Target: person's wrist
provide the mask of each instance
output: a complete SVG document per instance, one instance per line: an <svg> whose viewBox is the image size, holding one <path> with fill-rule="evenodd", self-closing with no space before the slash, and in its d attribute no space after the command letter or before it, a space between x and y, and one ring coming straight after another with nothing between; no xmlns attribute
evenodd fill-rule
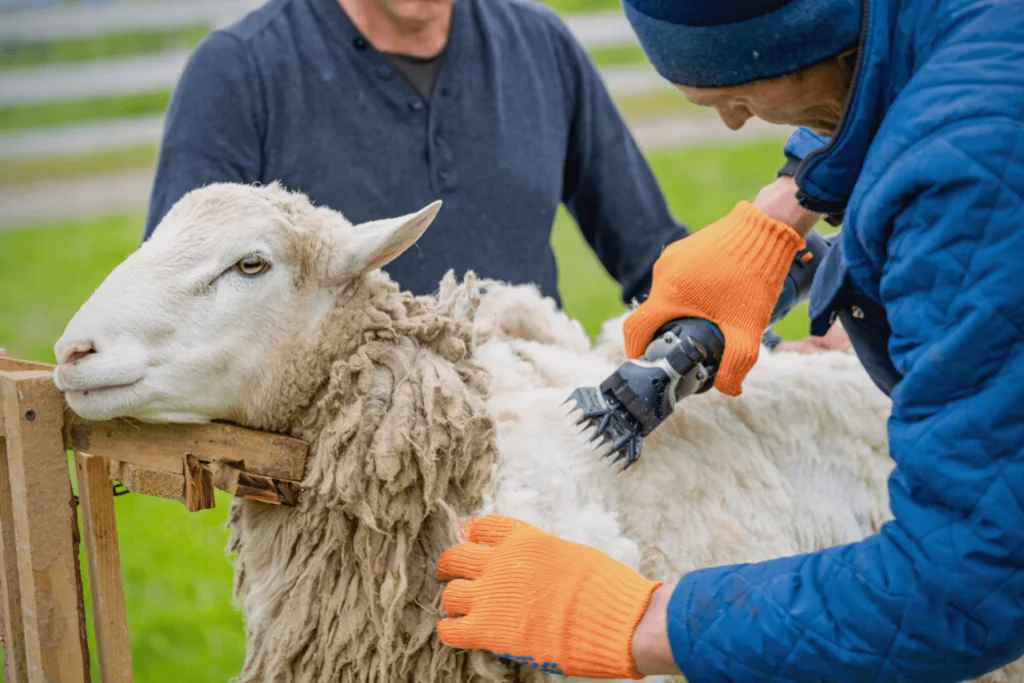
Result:
<svg viewBox="0 0 1024 683"><path fill-rule="evenodd" d="M632 656L637 673L643 676L660 675L682 675L673 657L667 631L667 607L674 589L674 585L662 584L652 593L646 610L633 634L632 641Z"/></svg>
<svg viewBox="0 0 1024 683"><path fill-rule="evenodd" d="M797 199L797 186L795 180L792 176L781 176L777 180L766 186L759 192L752 204L756 208L768 216L789 226L802 237L806 237L818 222L824 219L825 215L809 211L802 206Z"/></svg>

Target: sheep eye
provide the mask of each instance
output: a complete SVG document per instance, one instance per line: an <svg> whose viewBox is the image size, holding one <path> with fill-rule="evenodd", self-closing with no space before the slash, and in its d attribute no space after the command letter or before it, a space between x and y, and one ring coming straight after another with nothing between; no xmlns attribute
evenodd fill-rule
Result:
<svg viewBox="0 0 1024 683"><path fill-rule="evenodd" d="M258 275L266 271L270 267L270 263L260 255L250 255L241 259L235 264L234 269L240 273L247 276L253 276Z"/></svg>

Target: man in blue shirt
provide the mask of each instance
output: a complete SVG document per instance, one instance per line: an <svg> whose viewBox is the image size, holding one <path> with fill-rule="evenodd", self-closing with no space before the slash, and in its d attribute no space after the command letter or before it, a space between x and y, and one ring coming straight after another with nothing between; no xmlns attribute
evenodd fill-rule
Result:
<svg viewBox="0 0 1024 683"><path fill-rule="evenodd" d="M557 15L543 5L515 0L273 0L233 25L212 33L194 50L170 101L146 227L147 239L172 204L190 189L215 181L266 182L277 180L358 222L407 213L440 198L445 207L419 243L385 268L402 287L418 294L433 292L447 269L520 283L536 282L543 294L559 299L556 265L549 238L558 207L564 202L606 270L621 284L623 301L645 296L653 263L664 246L689 234L673 219L655 179L592 63Z"/></svg>

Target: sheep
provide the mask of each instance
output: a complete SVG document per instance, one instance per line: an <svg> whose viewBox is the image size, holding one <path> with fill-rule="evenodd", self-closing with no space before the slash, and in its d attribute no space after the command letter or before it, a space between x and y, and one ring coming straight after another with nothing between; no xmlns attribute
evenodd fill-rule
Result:
<svg viewBox="0 0 1024 683"><path fill-rule="evenodd" d="M606 323L595 349L581 327L531 287L446 274L434 296L412 296L380 269L417 242L440 208L440 201L403 216L353 225L341 215L275 183L260 187L219 182L190 192L175 204L147 242L115 268L70 320L56 346L55 382L74 412L87 419L131 418L145 422L228 422L303 438L312 444L301 499L294 509L235 499L230 510L228 551L234 556L234 590L245 619L247 650L240 681L476 682L549 679L530 669L520 671L491 655L447 648L435 636L442 588L433 571L440 552L459 541L460 522L492 511L513 516L570 540L592 545L650 577L672 581L688 570L715 564L755 561L859 540L889 520L885 483L891 469L884 426L890 406L850 354L835 352L809 356L763 353L737 399L710 392L689 398L646 442L641 461L622 474L607 465L579 435L562 404L575 386L599 383L622 358L621 316ZM994 681L1022 681L1007 668Z"/></svg>

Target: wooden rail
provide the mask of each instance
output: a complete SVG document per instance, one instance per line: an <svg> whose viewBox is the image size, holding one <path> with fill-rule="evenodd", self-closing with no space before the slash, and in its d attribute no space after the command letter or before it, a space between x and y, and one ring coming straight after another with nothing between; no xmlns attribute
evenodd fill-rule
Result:
<svg viewBox="0 0 1024 683"><path fill-rule="evenodd" d="M0 348L0 566L0 607L4 652L4 680L11 683L55 681L70 682L90 680L90 654L86 637L83 584L78 561L79 546L84 539L99 672L102 682L133 682L111 480L135 493L179 500L191 511L213 508L215 488L267 504L296 505L299 499L309 445L298 439L220 423L197 425L146 424L125 420L92 423L72 413L53 382L54 366L8 358ZM72 492L68 452L73 452L79 496ZM78 507L82 514L81 532L77 522Z"/></svg>

